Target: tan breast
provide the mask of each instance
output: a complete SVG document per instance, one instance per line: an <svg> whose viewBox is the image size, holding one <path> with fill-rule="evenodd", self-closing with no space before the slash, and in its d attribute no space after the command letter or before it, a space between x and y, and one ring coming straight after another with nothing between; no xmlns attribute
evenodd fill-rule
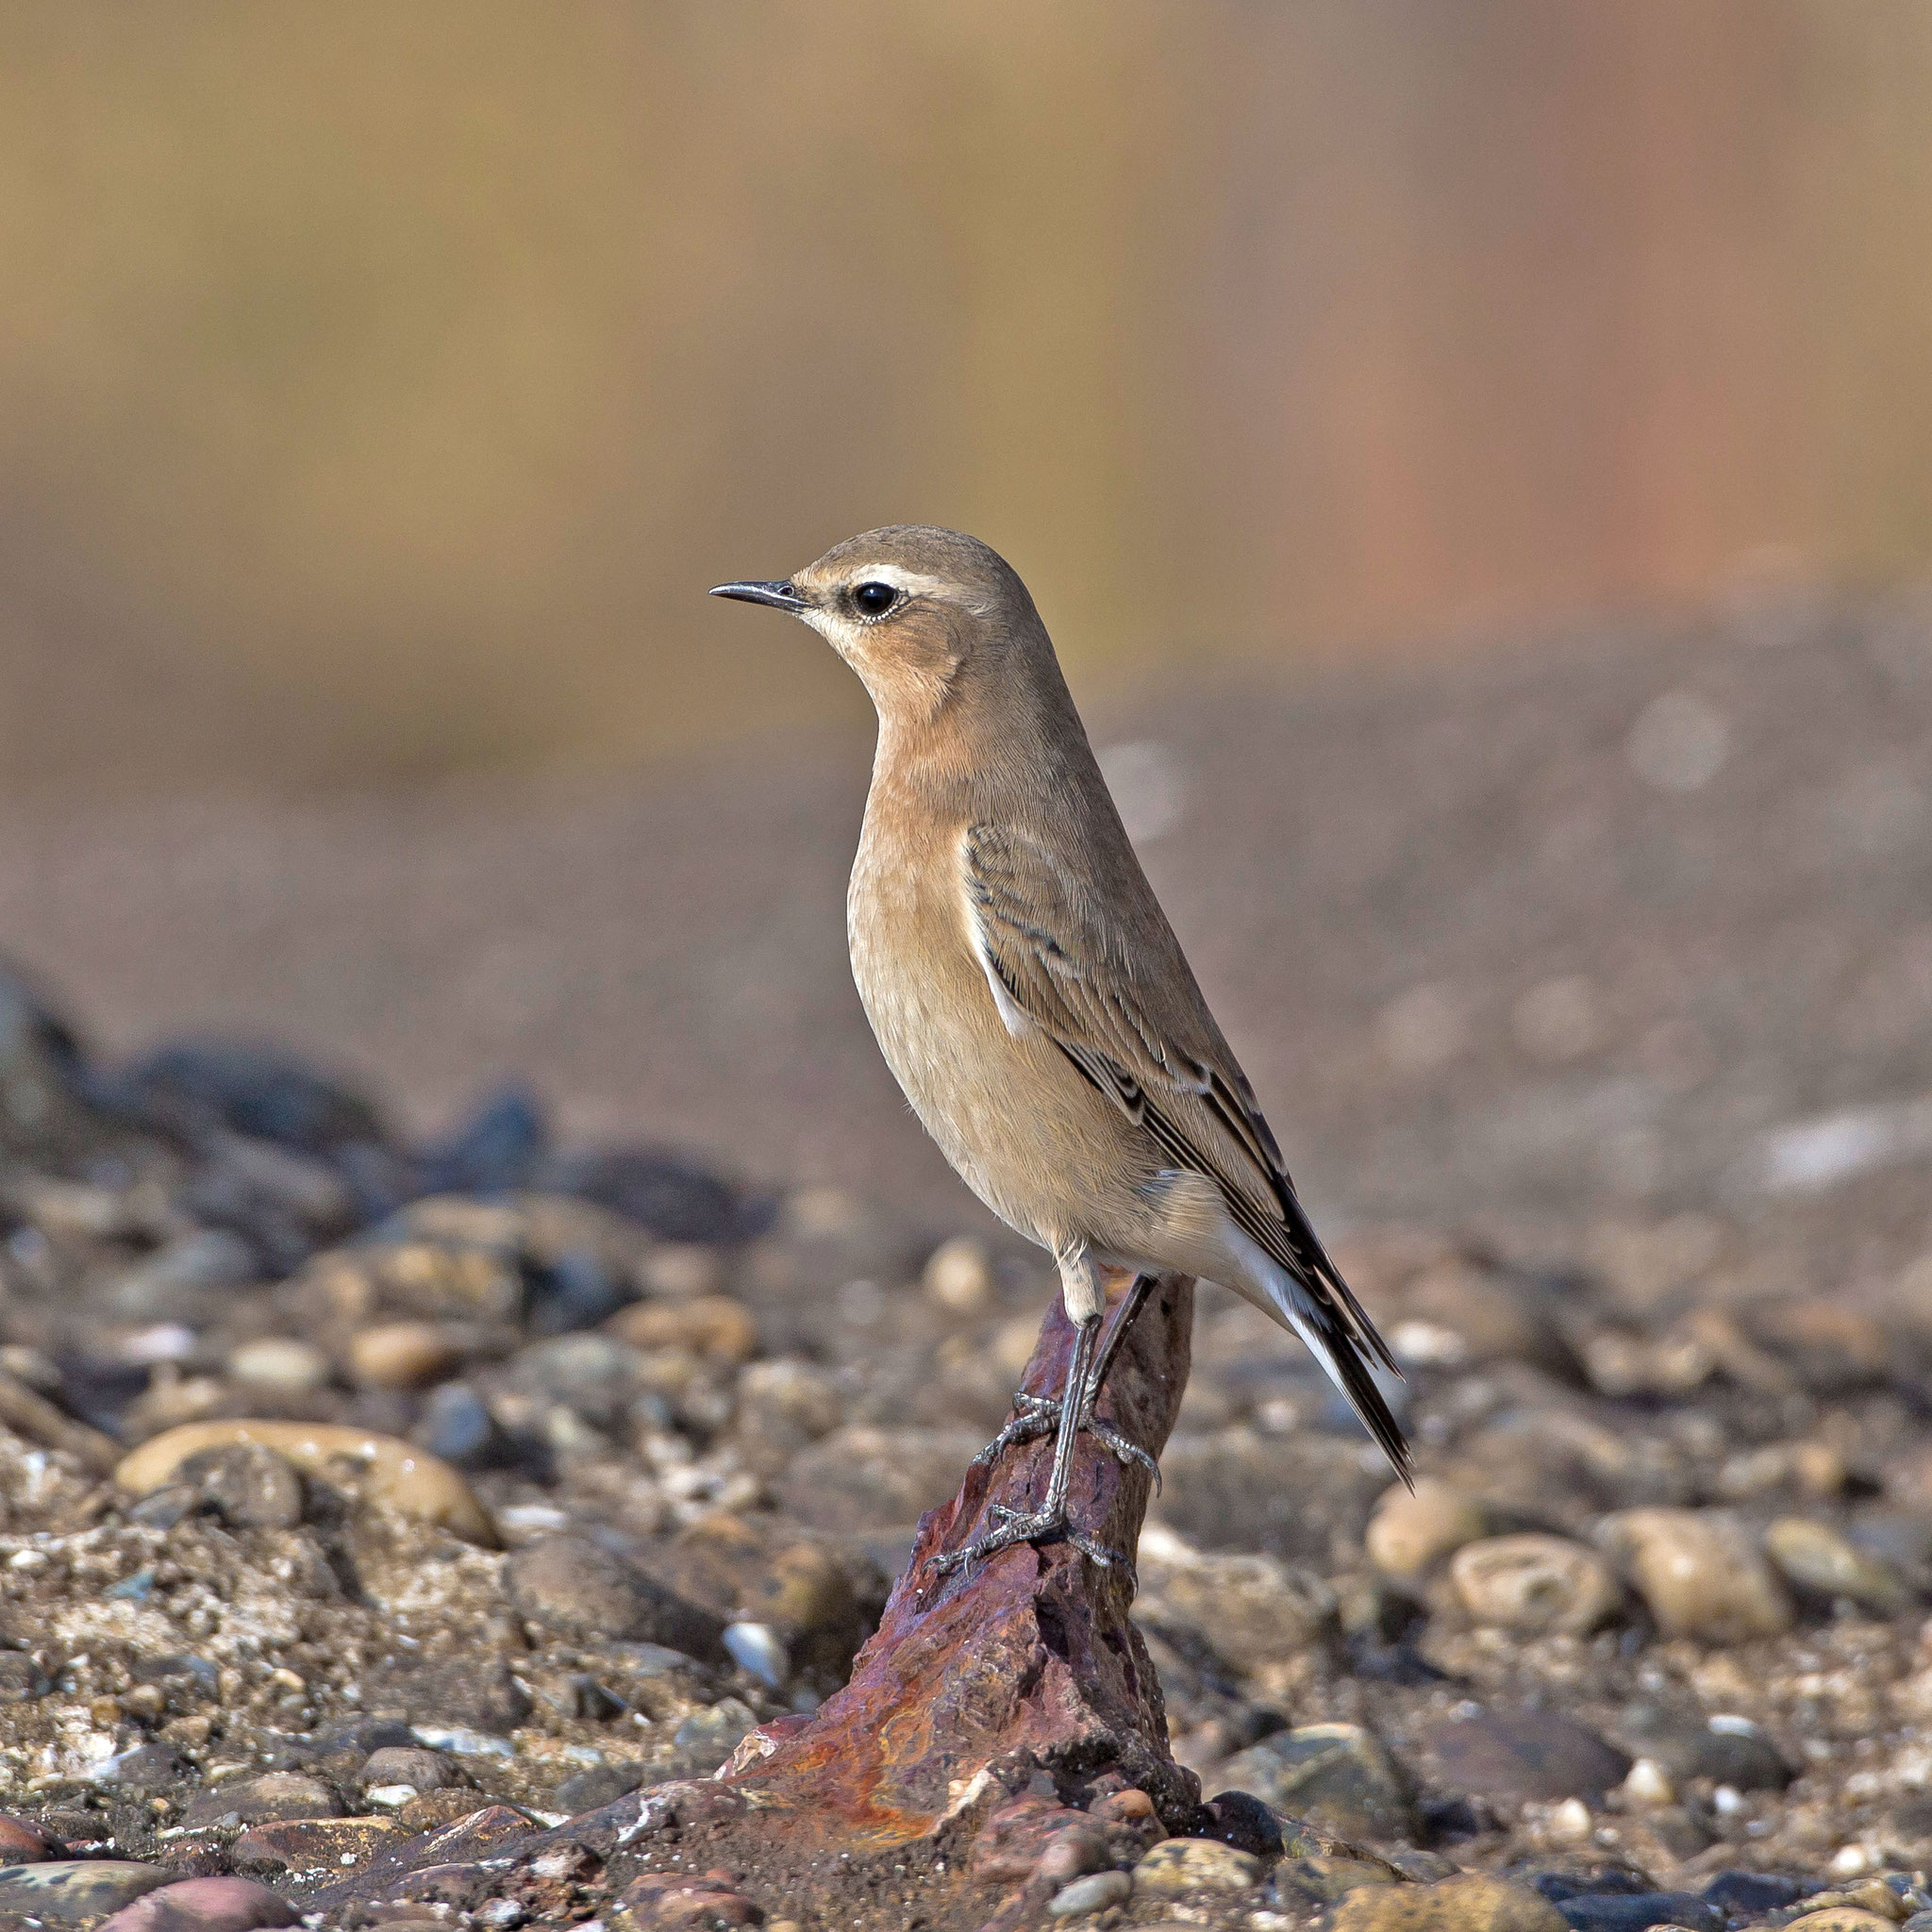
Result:
<svg viewBox="0 0 1932 1932"><path fill-rule="evenodd" d="M1016 1039L1002 1019L972 942L959 854L962 828L925 827L924 836L870 807L848 891L848 936L857 988L884 1056L920 1119L957 1171L995 1213L1027 1237L1050 1247L1085 1229L1087 1204L1120 1185L1133 1154L1108 1108L1043 1035Z"/></svg>

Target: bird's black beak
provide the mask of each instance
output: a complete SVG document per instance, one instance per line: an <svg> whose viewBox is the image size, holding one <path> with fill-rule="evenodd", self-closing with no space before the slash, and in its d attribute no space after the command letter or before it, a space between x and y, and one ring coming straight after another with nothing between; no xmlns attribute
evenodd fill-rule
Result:
<svg viewBox="0 0 1932 1932"><path fill-rule="evenodd" d="M809 608L790 581L768 581L747 580L724 584L710 590L710 595L769 606L796 614Z"/></svg>

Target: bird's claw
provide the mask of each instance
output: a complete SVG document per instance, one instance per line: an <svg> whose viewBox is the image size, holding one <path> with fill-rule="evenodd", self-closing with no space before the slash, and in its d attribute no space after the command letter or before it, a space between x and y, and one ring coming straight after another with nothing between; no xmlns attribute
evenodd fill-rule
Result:
<svg viewBox="0 0 1932 1932"><path fill-rule="evenodd" d="M973 1460L975 1467L991 1467L1008 1448L1038 1441L1056 1433L1061 1405L1058 1399L1019 1391L1013 1399L1017 1412ZM1141 1467L1150 1475L1158 1494L1162 1477L1156 1457L1097 1417L1091 1398L1077 1426L1099 1441L1124 1468Z"/></svg>
<svg viewBox="0 0 1932 1932"><path fill-rule="evenodd" d="M989 1514L996 1520L996 1525L960 1549L935 1557L934 1567L943 1574L966 1565L975 1564L1018 1544L1063 1541L1101 1568L1108 1568L1124 1559L1073 1525L1065 1511L1019 1511L998 1504L990 1506Z"/></svg>

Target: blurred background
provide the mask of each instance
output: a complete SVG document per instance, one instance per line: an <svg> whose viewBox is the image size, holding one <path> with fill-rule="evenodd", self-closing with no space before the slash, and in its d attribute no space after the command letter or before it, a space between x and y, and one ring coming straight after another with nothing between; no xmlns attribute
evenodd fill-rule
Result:
<svg viewBox="0 0 1932 1932"><path fill-rule="evenodd" d="M725 576L779 575L878 522L942 521L994 542L1033 586L1176 920L1311 1191L1339 1217L1646 1212L1887 1181L1909 1219L1932 1148L1932 15L1919 0L1367 0L756 5L111 6L26 1L0 16L0 944L45 976L110 1049L210 1026L288 1039L372 1082L425 1127L504 1075L530 1078L574 1133L691 1141L745 1172L885 1188L964 1220L963 1197L919 1138L867 1041L842 962L842 881L863 791L870 722L859 690L805 631L702 596Z"/></svg>

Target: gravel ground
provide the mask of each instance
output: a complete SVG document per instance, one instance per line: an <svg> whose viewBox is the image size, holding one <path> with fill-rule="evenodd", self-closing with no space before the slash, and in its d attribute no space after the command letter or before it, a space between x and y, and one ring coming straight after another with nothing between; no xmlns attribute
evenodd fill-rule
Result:
<svg viewBox="0 0 1932 1932"><path fill-rule="evenodd" d="M641 1851L488 1859L491 1842L719 1766L751 1728L836 1689L925 1508L1002 1418L1052 1283L936 1174L864 1039L840 956L839 883L862 776L832 760L695 779L679 791L132 814L41 808L0 859L0 917L58 994L0 981L0 1924L242 1926L305 1911L316 1924L784 1924L750 1874L671 1878ZM1746 611L1695 633L1588 637L1383 684L1152 701L1107 732L1163 889L1339 1246L1402 1358L1423 1482L1397 1491L1294 1345L1224 1296L1203 1300L1194 1376L1141 1557L1141 1608L1183 1762L1269 1807L1215 1837L1167 1839L1128 1818L1038 1846L1017 1811L974 1875L989 1918L1010 1885L1051 1870L1071 1924L1624 1931L1788 1923L1860 1932L1915 1919L1932 1853L1932 628L1898 602ZM461 1098L519 1067L558 1099L557 1119L510 1091L458 1118ZM217 1043L211 1027L324 1055Z"/></svg>

